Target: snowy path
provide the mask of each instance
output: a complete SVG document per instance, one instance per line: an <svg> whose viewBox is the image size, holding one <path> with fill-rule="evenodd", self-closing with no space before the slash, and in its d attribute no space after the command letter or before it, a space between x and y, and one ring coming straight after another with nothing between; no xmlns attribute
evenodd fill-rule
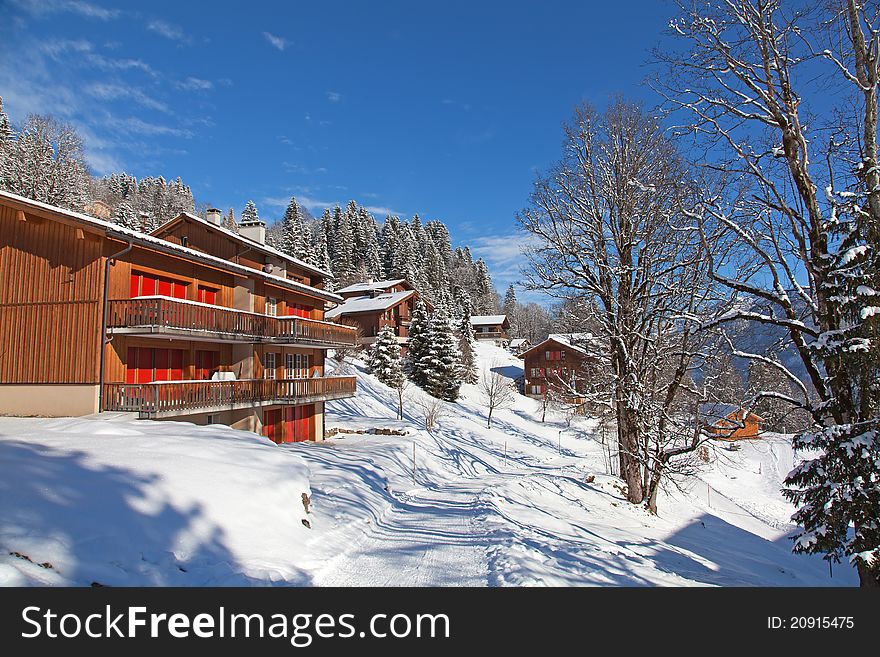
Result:
<svg viewBox="0 0 880 657"><path fill-rule="evenodd" d="M474 483L454 485L440 490L418 489L399 496L399 502L389 507L388 511L368 528L352 548L332 561L328 569L316 577L316 584L324 586L486 586L488 574L486 555L487 539L479 530L477 520L484 511L479 500L482 486Z"/></svg>

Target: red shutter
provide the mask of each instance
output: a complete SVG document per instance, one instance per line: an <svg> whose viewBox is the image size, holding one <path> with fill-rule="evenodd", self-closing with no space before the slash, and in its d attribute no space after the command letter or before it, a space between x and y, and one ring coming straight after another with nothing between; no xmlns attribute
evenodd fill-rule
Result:
<svg viewBox="0 0 880 657"><path fill-rule="evenodd" d="M135 272L130 275L130 298L134 298L139 296L141 276Z"/></svg>
<svg viewBox="0 0 880 657"><path fill-rule="evenodd" d="M137 348L132 347L128 347L126 359L126 375L125 382L128 384L133 384L137 382Z"/></svg>
<svg viewBox="0 0 880 657"><path fill-rule="evenodd" d="M156 349L155 358L155 381L165 381L169 380L169 349Z"/></svg>
<svg viewBox="0 0 880 657"><path fill-rule="evenodd" d="M156 279L150 276L141 274L141 296L152 296L156 295Z"/></svg>
<svg viewBox="0 0 880 657"><path fill-rule="evenodd" d="M150 348L137 348L136 369L137 367L136 379L135 383L148 383L153 381L153 367L154 349Z"/></svg>
<svg viewBox="0 0 880 657"><path fill-rule="evenodd" d="M158 279L158 295L163 296L172 297L172 281L165 279Z"/></svg>
<svg viewBox="0 0 880 657"><path fill-rule="evenodd" d="M171 296L177 299L186 299L186 295L187 285L179 282L173 282L172 287L172 292Z"/></svg>

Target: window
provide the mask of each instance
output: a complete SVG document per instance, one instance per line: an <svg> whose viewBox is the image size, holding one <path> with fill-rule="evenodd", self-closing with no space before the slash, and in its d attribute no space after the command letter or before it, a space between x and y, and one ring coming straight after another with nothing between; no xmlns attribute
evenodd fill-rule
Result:
<svg viewBox="0 0 880 657"><path fill-rule="evenodd" d="M310 318L311 316L311 308L309 308L297 303L287 303L287 312L288 316L297 316L301 317Z"/></svg>
<svg viewBox="0 0 880 657"><path fill-rule="evenodd" d="M200 285L198 287L198 295L197 300L202 303L211 304L216 304L218 289Z"/></svg>
<svg viewBox="0 0 880 657"><path fill-rule="evenodd" d="M266 310L265 314L271 316L277 316L277 298L267 297L266 302Z"/></svg>
<svg viewBox="0 0 880 657"><path fill-rule="evenodd" d="M309 354L285 354L285 378L289 379L300 378L309 378Z"/></svg>
<svg viewBox="0 0 880 657"><path fill-rule="evenodd" d="M178 381L183 379L183 349L128 347L126 357L126 383L148 383L156 381Z"/></svg>
<svg viewBox="0 0 880 657"><path fill-rule="evenodd" d="M217 415L215 414L208 414L206 418L206 425L210 425L218 423L217 420Z"/></svg>
<svg viewBox="0 0 880 657"><path fill-rule="evenodd" d="M147 273L133 270L130 276L130 297L133 298L141 296L163 296L181 299L187 299L187 290L188 284L182 281L159 276L156 274Z"/></svg>
<svg viewBox="0 0 880 657"><path fill-rule="evenodd" d="M531 386L531 394L537 395L541 395L542 393L542 386L538 385L535 385Z"/></svg>
<svg viewBox="0 0 880 657"><path fill-rule="evenodd" d="M272 352L265 353L264 379L276 379L276 353Z"/></svg>
<svg viewBox="0 0 880 657"><path fill-rule="evenodd" d="M562 359L562 352L558 351L545 351L545 361L557 361Z"/></svg>
<svg viewBox="0 0 880 657"><path fill-rule="evenodd" d="M216 369L218 365L218 360L219 352L204 350L196 350L195 355L195 379L202 380L209 380Z"/></svg>

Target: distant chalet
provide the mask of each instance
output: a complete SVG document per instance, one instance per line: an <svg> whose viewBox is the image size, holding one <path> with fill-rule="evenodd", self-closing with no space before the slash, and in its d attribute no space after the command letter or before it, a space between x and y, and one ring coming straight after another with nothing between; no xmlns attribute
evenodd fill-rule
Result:
<svg viewBox="0 0 880 657"><path fill-rule="evenodd" d="M479 340L493 341L497 344L502 345L506 344L510 339L509 332L510 324L507 315L471 315L471 326L473 327L475 338Z"/></svg>
<svg viewBox="0 0 880 657"><path fill-rule="evenodd" d="M376 281L369 280L340 289L336 293L343 298L344 302L326 313L326 319L356 327L361 334L360 343L366 346L375 342L380 331L387 327L391 327L396 335L401 348L401 354L405 355L409 338L409 328L416 303L421 299L430 312L434 307L424 299L411 283L403 279L392 279Z"/></svg>
<svg viewBox="0 0 880 657"><path fill-rule="evenodd" d="M522 351L519 356L524 362L524 391L526 395L535 398L542 398L548 395L564 400L575 401L586 388L585 366L591 358L588 348L596 338L587 332L574 334L551 334L545 340Z"/></svg>
<svg viewBox="0 0 880 657"><path fill-rule="evenodd" d="M0 414L58 416L83 415L106 411L129 413L138 418L181 420L202 424L220 423L261 434L277 442L323 439L325 401L355 395L355 377L324 376L325 351L356 344L355 330L324 321L325 306L343 302L343 297L323 289L329 273L265 245L265 223L243 222L240 235L222 228L220 210L208 210L207 220L185 212L147 235L97 218L0 192L0 365Z"/></svg>
<svg viewBox="0 0 880 657"><path fill-rule="evenodd" d="M762 429L763 418L739 405L723 403L707 403L701 405L699 410L701 422L708 433L718 439L724 440L759 439Z"/></svg>

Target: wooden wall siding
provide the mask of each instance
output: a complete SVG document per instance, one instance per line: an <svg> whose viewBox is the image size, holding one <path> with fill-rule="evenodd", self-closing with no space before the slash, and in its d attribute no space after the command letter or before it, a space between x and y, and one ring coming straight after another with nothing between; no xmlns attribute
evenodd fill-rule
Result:
<svg viewBox="0 0 880 657"><path fill-rule="evenodd" d="M103 250L111 246L98 236L61 222L43 219L26 213L27 221L19 221L12 206L0 205L0 383L36 383L95 384L98 379L98 349L103 278Z"/></svg>

